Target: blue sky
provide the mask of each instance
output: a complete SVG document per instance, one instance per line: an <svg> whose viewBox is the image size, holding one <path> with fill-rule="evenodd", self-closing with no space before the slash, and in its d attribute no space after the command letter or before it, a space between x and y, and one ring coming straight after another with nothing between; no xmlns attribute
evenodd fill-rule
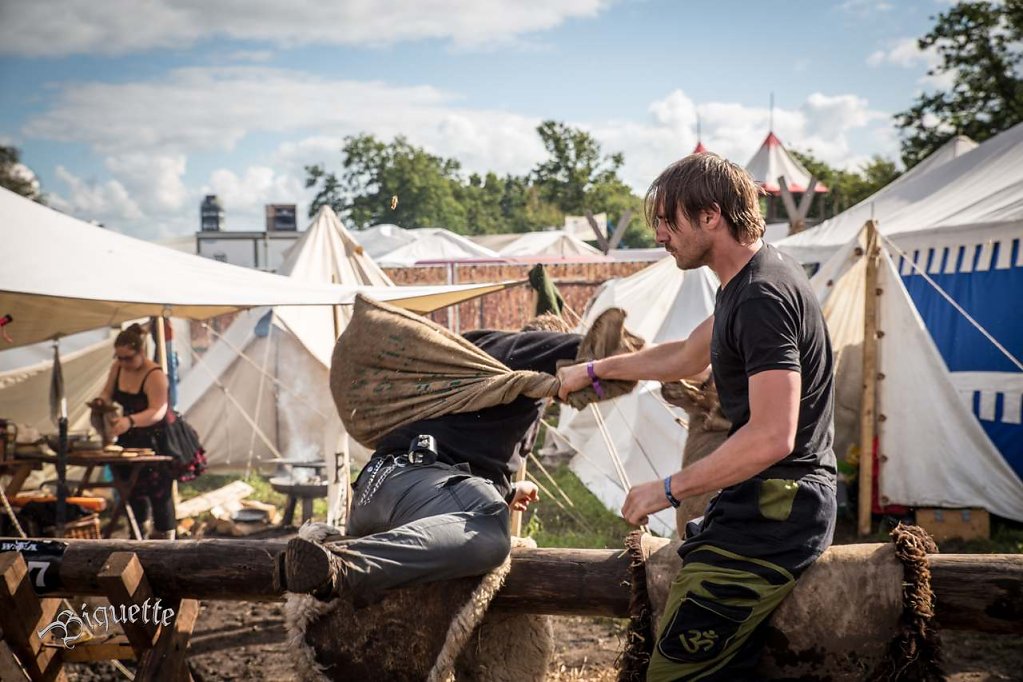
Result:
<svg viewBox="0 0 1023 682"><path fill-rule="evenodd" d="M836 166L855 167L875 153L896 157L899 143L890 115L908 107L917 92L936 83L925 75L935 56L919 52L915 43L948 0L848 0L766 3L747 0L393 0L336 2L247 0L41 0L33 2L0 1L0 141L18 146L56 208L147 239L194 233L202 194L219 193L226 208L229 229L260 229L263 203L308 203L303 167L314 162L337 167L342 136L366 131L388 139L399 133L438 154L459 158L467 170L525 173L544 156L534 126L548 117L591 130L606 150L624 152L626 181L641 190L663 166L694 147L698 115L707 147L745 164L768 131L770 93L775 93L774 130L788 146L810 150Z"/></svg>

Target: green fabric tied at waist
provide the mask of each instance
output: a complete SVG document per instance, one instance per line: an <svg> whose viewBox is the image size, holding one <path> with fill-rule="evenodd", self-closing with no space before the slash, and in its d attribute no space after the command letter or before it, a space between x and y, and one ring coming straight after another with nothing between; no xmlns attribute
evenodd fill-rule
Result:
<svg viewBox="0 0 1023 682"><path fill-rule="evenodd" d="M767 479L760 482L759 509L762 516L767 519L779 521L784 521L788 519L791 513L795 497L798 490L798 483L792 480L782 479Z"/></svg>

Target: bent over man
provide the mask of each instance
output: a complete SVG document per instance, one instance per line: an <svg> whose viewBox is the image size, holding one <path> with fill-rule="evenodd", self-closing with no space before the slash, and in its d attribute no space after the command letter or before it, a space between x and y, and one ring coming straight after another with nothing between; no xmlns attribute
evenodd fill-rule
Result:
<svg viewBox="0 0 1023 682"><path fill-rule="evenodd" d="M763 241L764 226L759 207L759 190L744 169L711 153L692 155L672 164L655 180L647 194L648 221L655 227L656 237L682 270L708 265L720 279L714 313L686 339L561 370L561 398L599 379L674 380L696 375L711 365L724 414L733 424L727 440L706 458L664 479L635 486L628 493L621 513L632 524L643 524L649 515L690 496L720 490L701 518L688 523L679 553L684 563L672 586L646 679L656 682L671 680L750 680L761 652L766 619L795 585L795 580L832 542L836 512L833 425L832 351L822 312L801 266Z"/></svg>
<svg viewBox="0 0 1023 682"><path fill-rule="evenodd" d="M540 416L544 402L521 396L510 403L468 413L450 414L401 426L384 437L354 485L349 532L358 537L322 545L298 538L289 542L285 560L286 590L314 594L324 600L349 590L359 602L371 601L384 590L413 584L485 574L500 565L510 552L509 507L522 510L538 497L534 483L511 481L522 462L519 446ZM581 336L543 331L505 332L485 330L465 333L465 338L512 369L555 373L558 361L576 359Z"/></svg>

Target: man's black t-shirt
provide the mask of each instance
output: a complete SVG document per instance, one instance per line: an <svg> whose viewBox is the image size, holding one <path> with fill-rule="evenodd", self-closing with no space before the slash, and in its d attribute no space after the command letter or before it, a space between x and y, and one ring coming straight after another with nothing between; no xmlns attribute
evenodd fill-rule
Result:
<svg viewBox="0 0 1023 682"><path fill-rule="evenodd" d="M505 497L511 489L511 479L523 462L518 452L519 444L540 414L542 401L520 396L510 403L467 413L451 414L402 426L388 434L378 443L376 452L382 454L406 450L414 437L420 434L432 435L436 439L439 461L453 465L467 462L473 474L491 480ZM480 330L464 333L466 339L513 370L529 370L555 374L558 360L575 360L582 336L575 334L544 332L509 332Z"/></svg>
<svg viewBox="0 0 1023 682"><path fill-rule="evenodd" d="M833 363L831 345L822 310L800 265L766 243L741 270L717 294L711 347L712 367L724 414L733 423L731 434L747 423L750 417L748 382L750 377L765 370L785 369L801 373L801 389L797 430L793 452L761 474L769 477L792 478L816 470L835 475L836 463L832 446L834 427Z"/></svg>

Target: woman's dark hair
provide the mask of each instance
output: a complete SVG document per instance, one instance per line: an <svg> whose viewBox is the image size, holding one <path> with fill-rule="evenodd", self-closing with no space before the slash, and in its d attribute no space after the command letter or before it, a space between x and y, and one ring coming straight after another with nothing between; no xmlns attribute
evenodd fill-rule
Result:
<svg viewBox="0 0 1023 682"><path fill-rule="evenodd" d="M136 352L142 352L143 346L144 329L138 323L134 323L119 333L115 340L114 347L125 347L130 348Z"/></svg>

